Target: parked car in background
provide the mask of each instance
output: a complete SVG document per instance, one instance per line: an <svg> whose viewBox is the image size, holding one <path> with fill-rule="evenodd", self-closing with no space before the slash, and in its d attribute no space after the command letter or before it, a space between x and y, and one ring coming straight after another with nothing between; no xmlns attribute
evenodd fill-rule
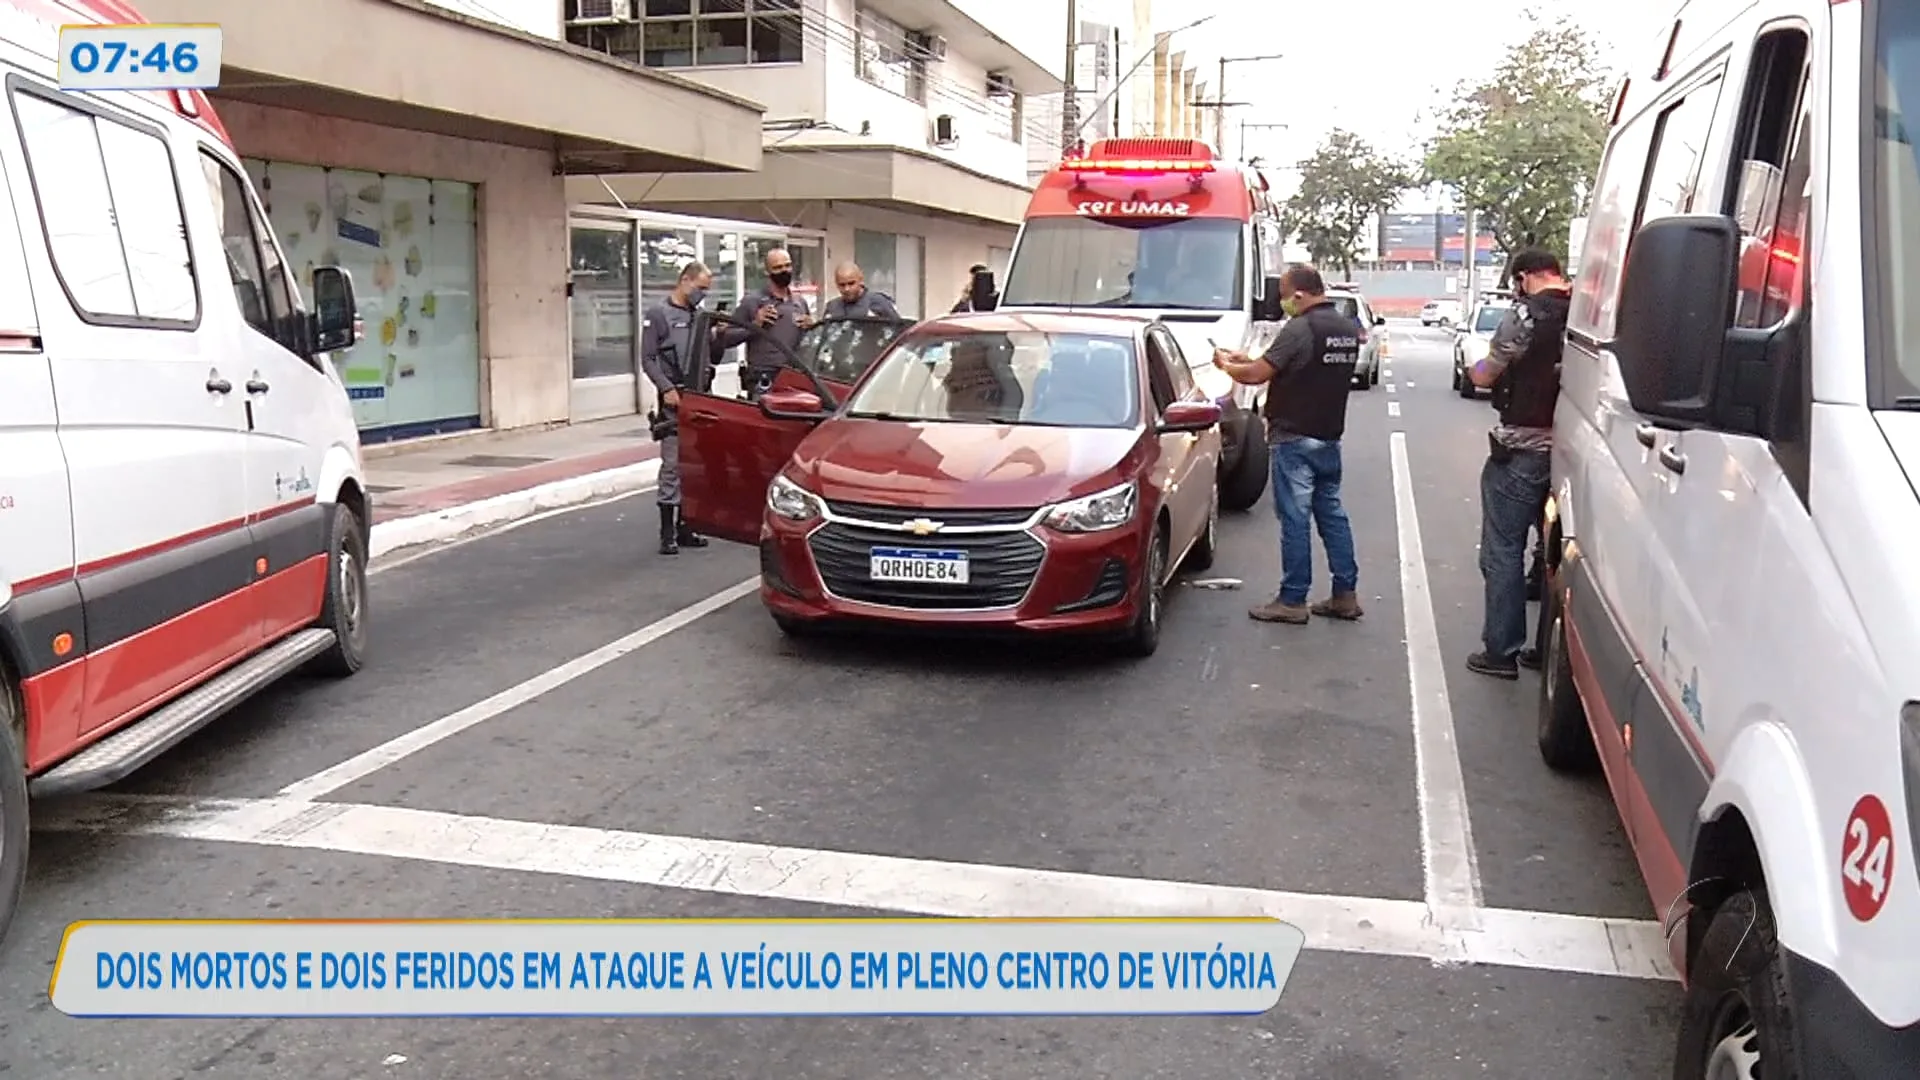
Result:
<svg viewBox="0 0 1920 1080"><path fill-rule="evenodd" d="M1471 399L1481 393L1467 376L1469 369L1487 355L1492 336L1505 317L1511 305L1506 300L1481 303L1475 310L1472 321L1456 330L1453 351L1453 388L1461 397Z"/></svg>
<svg viewBox="0 0 1920 1080"><path fill-rule="evenodd" d="M1420 319L1423 327L1441 326L1450 328L1460 322L1462 312L1460 303L1456 300L1446 299L1436 299L1426 303L1421 310Z"/></svg>
<svg viewBox="0 0 1920 1080"><path fill-rule="evenodd" d="M1381 345L1385 336L1375 331L1386 323L1385 317L1375 313L1365 298L1351 285L1343 284L1329 287L1326 295L1341 312L1355 319L1358 326L1361 349L1360 361L1355 369L1354 388L1369 389L1381 380Z"/></svg>

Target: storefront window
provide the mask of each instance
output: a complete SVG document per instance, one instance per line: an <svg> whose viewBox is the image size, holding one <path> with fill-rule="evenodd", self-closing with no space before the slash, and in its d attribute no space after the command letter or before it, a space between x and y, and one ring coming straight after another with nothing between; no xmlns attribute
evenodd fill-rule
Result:
<svg viewBox="0 0 1920 1080"><path fill-rule="evenodd" d="M599 225L576 224L571 228L570 247L570 315L574 379L628 375L634 371L634 350L637 327L634 306L630 227L611 228Z"/></svg>
<svg viewBox="0 0 1920 1080"><path fill-rule="evenodd" d="M855 260L863 269L868 286L891 297L903 316L915 319L924 317L925 299L922 238L908 235L855 230ZM939 300L936 305L940 312L950 308L959 295L956 283L953 299Z"/></svg>
<svg viewBox="0 0 1920 1080"><path fill-rule="evenodd" d="M643 305L649 307L663 300L677 284L680 272L687 264L699 260L698 235L694 230L660 229L642 227L640 235L643 253L641 291Z"/></svg>
<svg viewBox="0 0 1920 1080"><path fill-rule="evenodd" d="M736 302L743 296L741 268L739 257L739 235L735 232L703 229L701 236L701 260L713 273L712 296L723 299L730 305ZM752 288L753 277L750 273L747 280Z"/></svg>
<svg viewBox="0 0 1920 1080"><path fill-rule="evenodd" d="M471 184L248 159L245 163L310 308L312 271L318 266L339 266L351 273L367 335L353 350L335 356L361 430L397 437L476 426L479 422L480 388L475 187Z"/></svg>
<svg viewBox="0 0 1920 1080"><path fill-rule="evenodd" d="M817 241L793 239L788 242L788 249L794 264L794 292L806 299L811 309L818 315L822 312L824 303L822 287L827 278L823 248ZM832 294L826 294L828 300Z"/></svg>
<svg viewBox="0 0 1920 1080"><path fill-rule="evenodd" d="M810 308L817 316L820 310L818 295L818 275L808 279L801 264L801 253L788 243L785 237L754 236L749 234L743 238L745 280L748 290L756 290L766 285L765 260L767 253L777 248L786 249L793 262L793 292L807 301Z"/></svg>

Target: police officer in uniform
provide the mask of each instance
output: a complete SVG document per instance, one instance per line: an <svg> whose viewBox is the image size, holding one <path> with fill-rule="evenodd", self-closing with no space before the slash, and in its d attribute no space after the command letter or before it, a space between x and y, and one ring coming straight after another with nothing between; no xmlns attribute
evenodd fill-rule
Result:
<svg viewBox="0 0 1920 1080"><path fill-rule="evenodd" d="M1358 326L1327 299L1323 278L1312 266L1290 266L1279 279L1282 304L1288 318L1264 356L1253 360L1242 353L1217 348L1213 362L1241 383L1267 386L1263 412L1271 460L1273 501L1281 526L1282 582L1273 600L1250 609L1252 619L1303 625L1314 615L1351 621L1364 615L1357 598L1358 568L1351 525L1341 500L1343 438L1348 396L1360 354ZM1313 565L1311 534L1317 524L1333 579L1330 598L1307 606Z"/></svg>
<svg viewBox="0 0 1920 1080"><path fill-rule="evenodd" d="M681 500L678 423L679 394L699 370L691 336L695 312L711 287L712 273L703 263L693 262L683 267L672 293L646 310L642 338L642 370L659 392L660 408L649 417L661 446L656 498L660 516L660 554L676 555L682 547L707 547L707 540L690 530L679 517Z"/></svg>
<svg viewBox="0 0 1920 1080"><path fill-rule="evenodd" d="M1488 354L1468 374L1475 387L1492 387L1492 403L1500 419L1489 435L1490 451L1481 476L1482 524L1479 564L1484 580L1483 650L1468 657L1466 666L1475 673L1516 680L1520 665L1538 666L1537 652L1527 649L1527 586L1525 565L1530 529L1538 524L1549 488L1554 415L1559 391L1559 365L1571 294L1557 257L1541 249L1528 249L1515 255L1508 269L1516 300L1492 338Z"/></svg>
<svg viewBox="0 0 1920 1080"><path fill-rule="evenodd" d="M850 261L840 264L835 271L835 284L839 295L825 306L825 318L880 318L897 320L901 317L891 298L866 286L863 271L856 263Z"/></svg>
<svg viewBox="0 0 1920 1080"><path fill-rule="evenodd" d="M761 289L745 297L733 313L733 320L760 328L763 334L757 335L746 329L729 327L719 335L717 348L723 351L744 343L747 351L741 373L741 384L749 400L757 400L788 360L775 342L783 343L789 350L797 348L800 335L815 322L805 300L792 291L793 265L791 255L783 248L774 248L767 252L764 259L767 281Z"/></svg>

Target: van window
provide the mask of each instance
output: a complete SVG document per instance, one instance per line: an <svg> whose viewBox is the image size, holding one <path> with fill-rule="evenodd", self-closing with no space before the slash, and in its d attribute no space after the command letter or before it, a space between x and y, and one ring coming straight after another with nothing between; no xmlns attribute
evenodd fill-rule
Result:
<svg viewBox="0 0 1920 1080"><path fill-rule="evenodd" d="M0 169L0 335L36 335L39 327L30 273L23 246L21 215L31 215L32 203L11 199L11 183Z"/></svg>
<svg viewBox="0 0 1920 1080"><path fill-rule="evenodd" d="M238 173L214 155L201 151L201 166L221 232L230 283L244 319L249 326L293 351L304 354L298 318L292 304L285 267L276 248L264 239L271 234L250 198Z"/></svg>
<svg viewBox="0 0 1920 1080"><path fill-rule="evenodd" d="M88 321L189 327L198 321L198 296L170 150L161 134L24 92L13 95L23 140L54 267L79 314Z"/></svg>
<svg viewBox="0 0 1920 1080"><path fill-rule="evenodd" d="M1778 325L1797 304L1809 206L1812 146L1812 112L1802 101L1810 82L1805 31L1796 28L1773 31L1759 40L1742 110L1728 208L1743 229L1734 325L1750 329Z"/></svg>
<svg viewBox="0 0 1920 1080"><path fill-rule="evenodd" d="M1920 124L1906 119L1909 108L1920 117L1920 9L1911 4L1878 4L1868 9L1877 13L1877 78L1872 80L1873 184L1875 195L1867 224L1867 247L1879 264L1867 279L1877 294L1872 308L1877 326L1868 328L1873 381L1882 405L1920 409L1920 146L1915 146Z"/></svg>
<svg viewBox="0 0 1920 1080"><path fill-rule="evenodd" d="M1615 136L1602 163L1582 255L1575 277L1574 295L1568 318L1568 328L1605 341L1613 336L1618 295L1625 262L1625 250L1631 235L1629 224L1635 212L1644 171L1645 153L1652 128L1649 119L1632 122Z"/></svg>
<svg viewBox="0 0 1920 1080"><path fill-rule="evenodd" d="M1696 87L1663 113L1657 127L1640 210L1633 231L1646 223L1659 218L1689 213L1694 206L1705 147L1720 94L1721 80L1716 77Z"/></svg>

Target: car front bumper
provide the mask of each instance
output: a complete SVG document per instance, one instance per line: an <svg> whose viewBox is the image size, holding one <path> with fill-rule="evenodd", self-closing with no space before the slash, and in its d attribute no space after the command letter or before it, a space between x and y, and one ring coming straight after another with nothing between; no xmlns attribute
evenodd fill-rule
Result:
<svg viewBox="0 0 1920 1080"><path fill-rule="evenodd" d="M1144 542L1140 523L1089 535L1058 533L1038 525L984 533L934 535L923 538L835 520L798 523L769 514L763 520L760 542L763 603L777 616L808 621L886 624L904 628L1059 633L1119 631L1132 623L1138 608L1136 583ZM969 585L878 582L871 580L869 552L875 547L968 551Z"/></svg>

